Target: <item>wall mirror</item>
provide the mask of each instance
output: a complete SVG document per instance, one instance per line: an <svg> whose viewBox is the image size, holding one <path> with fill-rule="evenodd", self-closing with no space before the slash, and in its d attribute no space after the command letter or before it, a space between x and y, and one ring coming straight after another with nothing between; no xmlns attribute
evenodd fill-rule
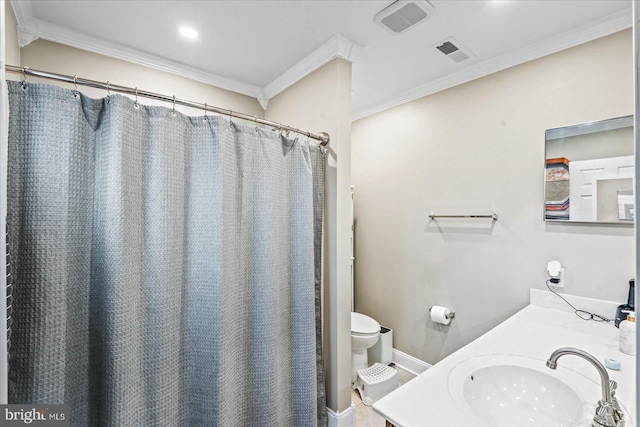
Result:
<svg viewBox="0 0 640 427"><path fill-rule="evenodd" d="M605 120L546 130L545 135L545 186L544 215L546 221L629 224L633 226L635 210L634 206L633 179L635 173L633 131L633 115Z"/></svg>

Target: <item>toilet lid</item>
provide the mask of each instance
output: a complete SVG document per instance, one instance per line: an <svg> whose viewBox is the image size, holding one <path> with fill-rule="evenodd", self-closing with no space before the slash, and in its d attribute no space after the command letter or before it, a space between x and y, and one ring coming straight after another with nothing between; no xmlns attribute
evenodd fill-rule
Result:
<svg viewBox="0 0 640 427"><path fill-rule="evenodd" d="M351 331L357 333L364 334L368 334L379 333L380 329L379 323L373 319L361 313L351 312Z"/></svg>

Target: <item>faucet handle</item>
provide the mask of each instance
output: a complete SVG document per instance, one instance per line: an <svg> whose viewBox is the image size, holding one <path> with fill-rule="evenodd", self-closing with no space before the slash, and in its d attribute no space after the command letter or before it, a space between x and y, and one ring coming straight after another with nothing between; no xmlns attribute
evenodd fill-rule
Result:
<svg viewBox="0 0 640 427"><path fill-rule="evenodd" d="M612 404L603 400L599 400L595 415L592 422L592 427L616 427L617 423L615 419L615 410Z"/></svg>
<svg viewBox="0 0 640 427"><path fill-rule="evenodd" d="M614 380L610 380L610 384L612 403L614 410L614 420L619 424L623 420L624 414L616 397L615 398L615 394L617 387L617 382Z"/></svg>

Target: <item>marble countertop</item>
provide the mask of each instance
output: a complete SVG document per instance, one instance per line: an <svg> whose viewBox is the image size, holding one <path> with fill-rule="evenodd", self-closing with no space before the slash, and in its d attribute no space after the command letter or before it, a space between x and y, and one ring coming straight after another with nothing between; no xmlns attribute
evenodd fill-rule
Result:
<svg viewBox="0 0 640 427"><path fill-rule="evenodd" d="M626 413L626 427L634 427L636 406L635 381L635 357L620 352L618 348L619 330L612 323L588 321L579 318L556 296L549 292L531 289L531 304L485 334L444 359L400 388L374 403L373 408L379 414L397 427L458 426L474 426L487 425L459 406L453 399L449 391L448 378L452 369L469 358L487 354L504 354L525 356L546 361L553 351L561 347L574 347L587 351L602 362L608 357L621 361L621 369L617 371L607 369L610 378L618 382L617 397ZM579 308L588 310L613 318L617 303L586 298L562 295ZM576 357L564 357L559 364L581 374L600 385L600 378L595 368L583 359ZM600 397L600 387L595 385L593 393L594 405Z"/></svg>

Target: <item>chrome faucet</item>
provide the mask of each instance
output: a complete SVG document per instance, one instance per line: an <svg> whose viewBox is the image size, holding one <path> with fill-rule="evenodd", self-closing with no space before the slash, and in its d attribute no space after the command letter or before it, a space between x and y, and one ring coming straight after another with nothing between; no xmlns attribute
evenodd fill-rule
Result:
<svg viewBox="0 0 640 427"><path fill-rule="evenodd" d="M546 366L554 370L557 368L557 362L560 357L567 355L573 355L581 357L591 363L597 370L600 376L601 382L602 398L598 403L595 416L592 422L592 427L620 427L624 426L623 416L622 411L617 410L617 399L614 406L614 398L612 397L611 386L609 376L604 366L595 357L584 351L576 348L564 347L554 351L546 362Z"/></svg>

